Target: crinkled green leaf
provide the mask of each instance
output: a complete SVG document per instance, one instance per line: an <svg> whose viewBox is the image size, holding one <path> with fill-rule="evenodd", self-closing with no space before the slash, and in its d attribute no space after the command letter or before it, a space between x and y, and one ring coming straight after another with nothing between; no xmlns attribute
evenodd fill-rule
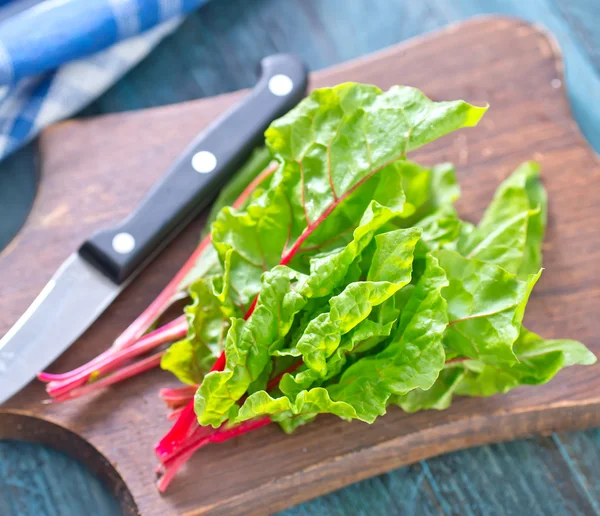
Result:
<svg viewBox="0 0 600 516"><path fill-rule="evenodd" d="M416 388L427 389L433 385L444 365L445 356L442 341L442 337L447 324L446 303L441 294L442 288L448 284L444 271L439 266L435 258L430 257L424 274L419 281L401 315L399 326L389 345L375 355L362 358L350 366L342 375L338 383L327 386L331 399L348 403L355 409L358 418L368 422L373 422L377 416L384 414L390 396L404 394Z"/></svg>
<svg viewBox="0 0 600 516"><path fill-rule="evenodd" d="M580 342L567 339L552 339L546 340L523 327L518 340L513 346L520 362L512 368L538 380L534 382L530 381L526 383L536 383L547 382L559 369L542 367L542 361L548 364L548 358L555 354L560 355L561 359L561 367L576 365L590 365L596 362L596 356Z"/></svg>
<svg viewBox="0 0 600 516"><path fill-rule="evenodd" d="M547 208L537 165L526 162L501 185L478 226L459 220L453 204L460 194L454 170L449 164L428 168L406 161L406 153L455 129L475 125L486 110L460 102L432 102L414 88L396 87L384 93L375 87L349 83L316 91L266 131L267 149L222 196L224 205L263 169L271 155L279 164L275 173L238 209L222 207L214 222L202 282L195 285L194 302L188 311L191 328L187 339L173 346L162 362L188 383L198 383L223 346L224 329L230 325L224 340L226 362L224 370L207 373L194 400L199 423L216 427L268 415L288 433L323 412L372 423L392 402L407 411L447 408L454 395L487 395L507 391L519 385L545 383L564 366L593 363L596 359L581 343L565 340L545 340L521 327L526 303L539 274ZM284 374L275 389L272 381Z"/></svg>
<svg viewBox="0 0 600 516"><path fill-rule="evenodd" d="M397 295L402 291L410 292L412 289L407 285L401 289L398 293L374 308L368 319L361 322L349 335L351 343L347 350L353 353L365 353L375 347L386 337L390 335L397 322L404 304L397 305Z"/></svg>
<svg viewBox="0 0 600 516"><path fill-rule="evenodd" d="M271 125L265 133L267 144L272 153L291 168L297 179L294 184L298 194L293 198L310 223L316 221L336 199L342 196L374 173L404 156L408 152L459 128L476 125L487 108L474 107L461 101L435 103L418 90L408 87L393 87L385 93L373 86L347 83L335 87L316 90L295 108Z"/></svg>
<svg viewBox="0 0 600 516"><path fill-rule="evenodd" d="M213 224L211 233L213 244L223 262L230 252L231 268L230 274L231 294L237 303L247 308L260 289L260 278L262 274L279 264L282 250L288 238L288 229L290 221L290 214L286 198L278 189L261 198L263 202L251 204L246 210L241 211L227 207L221 210Z"/></svg>
<svg viewBox="0 0 600 516"><path fill-rule="evenodd" d="M373 201L393 211L395 216L403 211L405 203L405 197L402 185L404 169L415 165L403 160L399 160L385 167L379 172L335 204L335 209L311 228L310 234L303 243L290 263L293 267L303 270L303 264L307 263L315 254L326 253L347 245L353 237L353 233L357 226L361 224L365 211Z"/></svg>
<svg viewBox="0 0 600 516"><path fill-rule="evenodd" d="M512 348L519 334L525 307L532 289L541 272L530 277L528 281L522 281L497 265L479 260L466 258L452 251L443 250L432 253L437 257L449 280L449 285L443 289L442 293L448 304L449 324L444 336L444 345L461 356L497 362L514 363L516 359Z"/></svg>
<svg viewBox="0 0 600 516"><path fill-rule="evenodd" d="M398 212L399 216L387 230L397 227L410 227L417 220L438 210L444 211L447 219L454 213L455 225L458 220L451 205L458 198L459 192L453 167L446 164L431 168L423 167L410 161L398 160L383 169L373 178L356 190L336 207L323 223L308 238L306 248L310 250L316 247L322 250L332 249L346 245L359 218L369 202L373 200ZM311 242L322 242L314 247ZM448 224L445 220L441 224Z"/></svg>
<svg viewBox="0 0 600 516"><path fill-rule="evenodd" d="M259 277L278 263L287 264L304 251L316 254L335 225L336 236L354 227L365 206L377 193L378 183L369 181L379 172L386 170L381 176L383 185L397 180L393 173L394 163L404 157L407 152L458 128L475 125L487 109L474 107L462 102L432 102L414 88L397 87L383 93L375 87L356 84L345 84L336 87L317 90L286 115L272 124L266 133L267 147L281 165L271 181L269 190L257 198L243 212L224 207L213 224L212 241L224 265L230 294L236 304L247 307L260 289ZM343 277L359 251L345 250L355 245L356 237L339 253L328 254L311 259L309 279L305 285L314 292L305 296L328 295ZM404 199L400 188L386 188L385 194L391 205L386 213L396 212L396 204L403 205ZM383 300L382 286L372 282L370 296L375 305ZM207 408L206 417L200 416L201 422L212 418L215 412ZM197 404L199 415L208 405L202 401ZM356 191L365 187L363 196ZM362 222L353 234L361 230Z"/></svg>
<svg viewBox="0 0 600 516"><path fill-rule="evenodd" d="M477 360L469 360L449 363L432 388L426 391L416 390L404 396L398 396L394 400L404 411L411 412L426 409L445 409L450 405L453 395L468 396L487 396L506 392L520 385L536 385L548 382L563 368L574 365L590 365L596 362L596 357L581 343L573 340L559 339L545 340L538 335L523 328L513 347L519 361L513 365L487 363Z"/></svg>
<svg viewBox="0 0 600 516"><path fill-rule="evenodd" d="M310 263L310 273L298 291L307 298L322 298L332 294L338 285L342 284L343 286L357 282L362 273L360 268L356 267L360 254L373 239L378 230L399 213L372 201L367 208L358 226L352 233L353 238L344 248L322 255L313 257ZM317 314L311 309L311 318L304 321L300 328L304 334L309 324L321 316L326 317L328 310L323 310L323 302L318 302L320 308ZM300 356L300 352L295 347L303 334L299 334L297 338L291 337L291 347L296 351L284 350L274 350L275 354L281 356ZM330 308L329 302L326 306Z"/></svg>
<svg viewBox="0 0 600 516"><path fill-rule="evenodd" d="M457 367L448 367L441 371L435 383L428 390L419 389L415 389L403 395L394 396L390 399L390 403L399 406L406 412L412 413L421 410L429 409L442 410L447 409L450 405L457 386L464 376L465 372L463 366Z"/></svg>
<svg viewBox="0 0 600 516"><path fill-rule="evenodd" d="M443 164L431 168L411 169L405 171L403 185L406 196L406 203L401 218L395 219L394 224L400 227L416 226L422 228L423 233L415 251L415 262L413 266L413 283L417 281L423 272L425 265L425 257L428 252L444 248L453 248L461 232L462 224L452 204L460 197L460 191L456 178L454 167L450 164Z"/></svg>
<svg viewBox="0 0 600 516"><path fill-rule="evenodd" d="M319 413L330 413L345 419L354 419L358 417L352 406L344 402L336 402L331 399L327 390L323 388L318 387L307 391L303 391L293 400L285 396L276 398L264 391L257 392L249 396L232 420L234 424L262 415L270 415L275 422L283 421L299 417L310 420ZM288 425L283 427L292 430L297 425Z"/></svg>
<svg viewBox="0 0 600 516"><path fill-rule="evenodd" d="M376 230L397 213L373 201L366 210L361 223L355 230L353 240L344 248L337 252L314 258L311 262L311 273L307 276L297 273L286 267L278 266L263 275L262 286L256 308L247 323L239 323L243 327L234 338L227 340L226 350L227 364L224 372L212 372L204 380L197 397L196 411L202 424L221 424L227 416L226 412L262 372L269 360L269 353L278 353L278 341L286 336L293 324L295 315L310 298L328 296L338 283L344 280L355 258L373 237ZM297 280L293 290L294 310L289 313L290 317L279 329L276 336L272 331L261 330L262 326L275 323L282 308L280 304L286 295L285 287L291 289L291 279ZM341 320L344 316L342 312L353 298L355 287L350 286L347 294L342 293L330 300L330 311ZM395 289L394 284L383 282L370 282L370 299L375 305L384 300L383 293L386 289ZM410 256L418 238L419 230L399 230L412 236ZM271 291L275 272L287 278L286 282L279 279L276 295ZM233 373L237 369L256 372L245 376ZM227 249L227 257L235 254L234 249ZM307 330L322 316L308 323ZM251 347L252 353L236 347ZM363 285L363 283L352 283L349 285ZM265 290L272 293L266 297ZM411 279L409 270L407 282ZM398 271L394 270L393 275L398 275ZM401 272L407 273L404 267Z"/></svg>
<svg viewBox="0 0 600 516"><path fill-rule="evenodd" d="M318 414L299 414L295 415L283 414L284 415L276 416L273 418L280 426L283 431L287 434L291 434L294 430L303 425L311 422L315 419Z"/></svg>
<svg viewBox="0 0 600 516"><path fill-rule="evenodd" d="M329 300L330 311L318 316L309 323L297 345L298 353L303 356L306 364L324 376L327 372L319 365L335 351L343 335L349 332L370 314L372 307L383 302L410 281L411 266L414 247L420 235L420 230L416 229L394 231L377 236L378 247L368 277L369 281L351 283L339 294ZM229 362L238 357L230 358L227 346L226 350L227 366L223 373L212 373L206 377L197 396L196 411L202 424L209 422L214 425L222 422L226 409L236 411L236 406L228 401L224 403L220 397L215 395L212 377L217 376L226 382L231 376L226 373L230 366ZM228 400L240 398L243 393L227 390ZM262 363L269 358L268 353L269 345L264 345L265 353L259 362L254 356L254 363ZM253 325L254 318L261 305L262 289L256 311L248 321L247 326ZM210 413L208 409L209 401L215 398L219 406ZM303 287L310 282L306 280L298 287L299 291L309 292L315 290ZM237 377L235 389L244 381ZM267 341L271 342L276 340L267 336ZM318 267L312 273L318 275ZM329 349L333 341L335 346ZM357 234L363 234L357 229ZM265 338L263 333L260 338ZM366 220L372 220L370 216ZM325 264L324 268L329 271Z"/></svg>
<svg viewBox="0 0 600 516"><path fill-rule="evenodd" d="M460 190L453 165L448 163L441 164L433 167L422 167L415 163L407 163L402 172L402 185L406 198L406 202L402 215L405 220L398 222L402 227L406 227L427 216L439 210L450 208L460 196Z"/></svg>
<svg viewBox="0 0 600 516"><path fill-rule="evenodd" d="M311 297L322 297L327 295L346 277L351 265L370 242L381 227L399 213L375 201L371 201L364 213L358 226L353 232L353 238L345 247L338 251L315 257L310 261L310 273L306 282L306 293Z"/></svg>
<svg viewBox="0 0 600 516"><path fill-rule="evenodd" d="M373 310L369 318L362 321L352 330L341 338L340 344L333 354L327 360L327 372L324 377L318 372L305 366L299 368L297 372L283 375L278 387L284 395L294 399L301 391L306 390L311 386L320 385L341 372L347 361L347 355L351 353L365 352L378 344L387 337L389 337L399 314L394 308L394 298L393 296Z"/></svg>
<svg viewBox="0 0 600 516"><path fill-rule="evenodd" d="M229 412L237 407L235 403L244 395L251 384L261 377L270 360L269 346L276 346L290 330L295 316L307 302L293 287L296 282L302 282L301 275L286 267L278 266L265 273L262 278L262 286L255 310L250 318L246 321L234 317L225 342L226 364L224 370L211 372L204 379L195 397L195 408L200 424L218 426L229 418Z"/></svg>
<svg viewBox="0 0 600 516"><path fill-rule="evenodd" d="M422 228L422 235L415 249L415 260L413 266L413 276L412 283L416 283L423 273L426 263L426 257L429 252L447 248L452 249L455 242L461 233L462 223L458 217L453 207L444 207L425 217L415 223L415 226Z"/></svg>
<svg viewBox="0 0 600 516"><path fill-rule="evenodd" d="M303 334L310 322L315 318L321 314L329 311L329 298L326 296L322 298L308 299L304 309L298 315L295 319L291 329L286 338L286 343L283 348L287 348L294 347ZM281 346L270 347L270 354L275 357L280 358L295 358L288 355L280 355Z"/></svg>
<svg viewBox="0 0 600 516"><path fill-rule="evenodd" d="M496 264L515 274L519 272L523 278L538 271L541 265L541 244L543 239L546 216L546 203L545 192L539 180L539 166L531 161L522 165L506 180L501 184L477 227L463 240L459 241L458 248L462 255Z"/></svg>
<svg viewBox="0 0 600 516"><path fill-rule="evenodd" d="M418 221L414 226L422 228L422 235L415 251L415 258L423 260L428 252L442 249L456 241L461 232L462 223L453 208L445 208L439 210L424 218Z"/></svg>
<svg viewBox="0 0 600 516"><path fill-rule="evenodd" d="M186 338L170 346L161 361L161 367L175 374L182 382L190 384L199 384L204 376L210 369L217 357L221 354L226 333L230 325L228 319L236 314L235 308L221 303L215 293L213 284L216 278L200 278L190 288L191 304L185 307L185 311L188 323L188 330Z"/></svg>
<svg viewBox="0 0 600 516"><path fill-rule="evenodd" d="M519 361L510 367L503 367L493 366L480 361L464 361L465 376L456 389L456 395L483 396L506 392L520 385L536 385L548 382L561 368L577 364L588 365L595 363L596 358L582 343L572 340L560 339L544 340L538 335L523 328L514 348Z"/></svg>
<svg viewBox="0 0 600 516"><path fill-rule="evenodd" d="M340 344L341 337L369 316L373 307L382 303L410 282L414 249L422 231L416 228L397 230L375 236L377 246L366 281L351 283L339 294L330 299L330 312L321 314L309 323L304 333L294 348L279 353L302 357L306 366L323 376L327 374L327 358L333 354Z"/></svg>
<svg viewBox="0 0 600 516"><path fill-rule="evenodd" d="M247 392L249 395L255 392L262 391L266 389L273 370L273 361L268 361L266 365L260 374L252 381L248 387Z"/></svg>

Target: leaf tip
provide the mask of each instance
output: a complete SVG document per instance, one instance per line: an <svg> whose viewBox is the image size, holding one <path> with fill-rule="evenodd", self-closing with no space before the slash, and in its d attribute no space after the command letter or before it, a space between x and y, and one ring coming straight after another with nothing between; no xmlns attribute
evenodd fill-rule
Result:
<svg viewBox="0 0 600 516"><path fill-rule="evenodd" d="M489 108L489 104L486 103L484 106L475 106L469 104L469 108L467 112L467 115L464 126L468 127L473 127L477 125L483 116Z"/></svg>

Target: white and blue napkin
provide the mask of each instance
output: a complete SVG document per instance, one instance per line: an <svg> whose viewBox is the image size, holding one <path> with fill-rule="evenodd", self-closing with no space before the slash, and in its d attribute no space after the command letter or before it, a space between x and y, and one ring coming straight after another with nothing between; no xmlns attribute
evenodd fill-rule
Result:
<svg viewBox="0 0 600 516"><path fill-rule="evenodd" d="M176 28L186 14L208 0L0 0L0 160L32 139L45 127L78 111L104 92L131 68L147 55L158 42Z"/></svg>

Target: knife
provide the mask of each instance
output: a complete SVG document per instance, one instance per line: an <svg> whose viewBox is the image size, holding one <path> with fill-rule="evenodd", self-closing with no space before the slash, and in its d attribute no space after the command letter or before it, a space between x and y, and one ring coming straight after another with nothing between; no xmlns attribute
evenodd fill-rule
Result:
<svg viewBox="0 0 600 516"><path fill-rule="evenodd" d="M0 341L0 404L15 394L67 349L100 315L135 276L187 225L214 200L220 189L249 155L253 148L263 141L263 133L273 120L287 112L302 99L306 91L308 76L305 65L293 55L279 54L262 59L259 82L246 97L203 131L186 149L170 169L144 197L133 213L115 227L99 231L82 244L60 267L24 314Z"/></svg>

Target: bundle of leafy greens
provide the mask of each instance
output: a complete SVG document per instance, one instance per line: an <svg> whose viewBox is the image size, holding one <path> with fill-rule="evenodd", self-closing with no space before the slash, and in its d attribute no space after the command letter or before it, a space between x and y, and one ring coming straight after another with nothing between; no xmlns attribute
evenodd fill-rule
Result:
<svg viewBox="0 0 600 516"><path fill-rule="evenodd" d="M454 396L486 396L548 381L564 366L595 363L595 357L583 344L570 340L546 340L522 326L525 306L541 272L541 247L546 223L547 201L536 163L523 163L500 187L477 226L460 219L453 205L460 193L452 165L423 167L406 159L407 153L455 130L476 125L486 110L463 102L434 102L412 87L394 87L385 93L373 86L349 83L316 91L268 129L262 167L250 167L237 186L234 206L221 205L202 249L186 272L191 301L182 317L125 348L126 356L117 365L154 347L143 340L167 342L186 335L167 349L145 360L172 372L189 387L161 391L178 421L155 448L164 470L158 488L164 489L180 466L203 444L222 441L276 421L287 433L325 413L371 423L392 404L408 411L448 408ZM77 377L50 378L61 400L84 393L115 367L115 353L110 354L104 370L94 362ZM129 376L121 371L104 377L107 384L114 375Z"/></svg>

